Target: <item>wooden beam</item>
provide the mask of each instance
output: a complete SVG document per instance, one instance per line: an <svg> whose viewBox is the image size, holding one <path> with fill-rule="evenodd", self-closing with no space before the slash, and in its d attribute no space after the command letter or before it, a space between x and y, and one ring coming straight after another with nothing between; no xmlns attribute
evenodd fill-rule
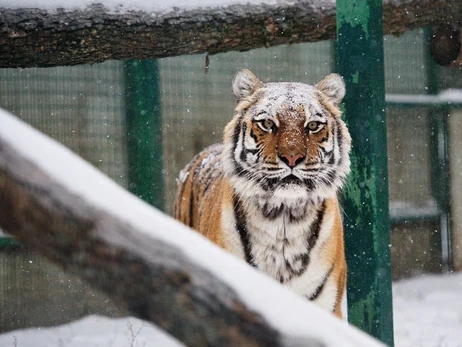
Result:
<svg viewBox="0 0 462 347"><path fill-rule="evenodd" d="M156 210L127 192L67 149L29 127L0 109L0 220L0 227L23 243L67 270L77 275L105 293L118 305L137 317L156 324L189 346L356 346L380 346L373 339L354 330L288 290L236 258L224 252L185 226Z"/></svg>
<svg viewBox="0 0 462 347"><path fill-rule="evenodd" d="M64 10L50 10L27 8L0 8L0 67L45 67L63 65L90 64L112 59L153 58L205 53L213 54L230 51L240 51L286 44L334 39L336 29L335 2L328 0L309 0L305 1L292 1L274 6L260 4L234 5L224 8L200 8L188 10L177 10L166 13L154 13L141 11L117 12L109 10L99 3L83 9ZM383 4L384 34L399 34L414 28L462 20L462 2L458 0L385 0Z"/></svg>

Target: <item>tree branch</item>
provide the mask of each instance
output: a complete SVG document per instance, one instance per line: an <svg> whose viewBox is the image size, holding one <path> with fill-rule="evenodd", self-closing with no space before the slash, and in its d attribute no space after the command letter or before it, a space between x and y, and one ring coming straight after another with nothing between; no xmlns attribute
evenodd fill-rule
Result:
<svg viewBox="0 0 462 347"><path fill-rule="evenodd" d="M96 63L111 59L156 58L189 54L209 53L213 54L235 50L247 50L255 48L302 42L311 42L335 38L335 2L330 0L301 0L275 6L265 5L233 5L228 7L185 10L177 10L167 13L154 13L139 11L110 11L100 4L93 5L82 10L51 10L23 8L16 9L0 8L0 67L42 67ZM385 0L383 8L384 30L385 34L399 34L417 27L429 26L444 22L454 22L462 20L462 2L458 0Z"/></svg>
<svg viewBox="0 0 462 347"><path fill-rule="evenodd" d="M127 192L68 150L9 115L0 109L0 227L47 258L76 274L104 292L120 306L139 318L155 323L190 346L379 346L372 339L346 326L335 318L319 312L312 304L294 294L237 259L225 253L189 229L152 208Z"/></svg>

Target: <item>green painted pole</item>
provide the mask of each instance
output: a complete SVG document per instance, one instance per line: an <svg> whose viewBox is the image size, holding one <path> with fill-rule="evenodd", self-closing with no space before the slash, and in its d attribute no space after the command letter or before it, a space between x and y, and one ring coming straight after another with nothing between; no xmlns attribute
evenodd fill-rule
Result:
<svg viewBox="0 0 462 347"><path fill-rule="evenodd" d="M13 238L9 237L0 237L0 250L6 248L18 247L21 245L18 241Z"/></svg>
<svg viewBox="0 0 462 347"><path fill-rule="evenodd" d="M438 108L430 109L429 115L430 129L429 137L431 158L431 182L432 196L436 199L438 208L440 210L439 223L439 234L432 233L432 237L437 237L441 245L440 253L441 265L444 271L452 271L452 254L450 212L450 197L449 140L449 117L451 105L449 103ZM439 91L439 73L441 68L431 58L429 41L431 36L431 31L428 27L425 31L427 44L425 53L426 59L427 85L428 83L427 93L431 95L437 95Z"/></svg>
<svg viewBox="0 0 462 347"><path fill-rule="evenodd" d="M126 103L127 150L128 162L128 172L129 190L133 193L154 206L162 210L164 209L164 192L162 142L162 131L159 82L159 68L156 60L132 60L124 62Z"/></svg>
<svg viewBox="0 0 462 347"><path fill-rule="evenodd" d="M353 141L352 156L352 171L345 189L343 205L345 213L345 232L346 254L348 267L347 278L348 318L351 323L390 346L394 345L393 336L390 243L386 131L382 15L382 0L337 0L337 46L338 70L345 80L347 92L343 103L344 113Z"/></svg>

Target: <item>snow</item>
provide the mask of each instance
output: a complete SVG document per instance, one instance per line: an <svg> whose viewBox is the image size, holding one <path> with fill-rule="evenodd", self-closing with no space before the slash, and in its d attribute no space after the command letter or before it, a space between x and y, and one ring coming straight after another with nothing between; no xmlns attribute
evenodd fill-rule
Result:
<svg viewBox="0 0 462 347"><path fill-rule="evenodd" d="M403 280L394 284L393 290L395 337L395 347L462 347L462 273L445 275L428 275L408 280Z"/></svg>
<svg viewBox="0 0 462 347"><path fill-rule="evenodd" d="M441 104L454 103L458 104L462 103L462 89L448 89L441 91L438 95L422 94L413 95L411 94L386 94L386 101L391 103L416 104L426 105L429 104Z"/></svg>
<svg viewBox="0 0 462 347"><path fill-rule="evenodd" d="M101 316L91 315L68 324L49 328L34 328L9 332L0 336L0 346L35 347L143 347L180 347L184 345L158 328L148 323L132 317L113 319Z"/></svg>
<svg viewBox="0 0 462 347"><path fill-rule="evenodd" d="M447 89L440 92L439 95L442 99L449 102L462 103L462 89L449 88L451 89Z"/></svg>
<svg viewBox="0 0 462 347"><path fill-rule="evenodd" d="M95 168L63 146L42 134L5 111L0 109L0 139L18 150L21 156L29 160L37 167L49 175L54 181L106 213L116 216L129 225L133 226L131 234L116 234L112 229L93 235L117 247L126 248L133 247L133 239L146 238L154 243L159 241L169 245L191 261L211 273L231 288L250 309L258 313L285 336L307 340L317 339L323 342L325 346L347 347L380 346L375 340L337 319L327 312L302 298L246 264L242 261L223 251L195 232L150 206L123 189ZM155 256L144 253L146 258Z"/></svg>
<svg viewBox="0 0 462 347"><path fill-rule="evenodd" d="M92 5L101 4L110 12L122 13L134 10L139 10L147 12L154 12L157 14L182 11L204 9L223 8L235 5L260 5L273 6L279 4L291 5L294 1L270 0L262 0L258 1L244 0L178 0L162 1L140 0L47 0L0 0L0 8L38 8L52 11L58 9L65 9L66 11L77 10L82 10ZM333 3L329 0L323 0L327 3Z"/></svg>
<svg viewBox="0 0 462 347"><path fill-rule="evenodd" d="M440 212L436 202L433 198L432 200L426 201L424 204L418 205L405 201L396 201L390 202L390 218L405 218L411 216L416 216L423 219L425 218L437 216Z"/></svg>
<svg viewBox="0 0 462 347"><path fill-rule="evenodd" d="M462 347L462 273L445 275L429 275L397 282L393 285L395 347ZM98 316L89 316L73 323L52 328L40 328L15 331L0 335L0 346L13 346L15 338L19 347L56 347L60 346L73 347L125 347L129 346L138 347L174 347L183 346L180 342L170 337L154 326L132 317L114 319Z"/></svg>

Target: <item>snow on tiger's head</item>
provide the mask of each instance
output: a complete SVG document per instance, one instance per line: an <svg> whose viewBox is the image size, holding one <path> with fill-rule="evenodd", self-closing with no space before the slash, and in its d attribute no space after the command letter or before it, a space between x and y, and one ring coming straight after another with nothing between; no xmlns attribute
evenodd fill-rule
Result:
<svg viewBox="0 0 462 347"><path fill-rule="evenodd" d="M336 74L331 74L314 86L301 83L262 83L250 70L242 70L235 75L232 85L232 89L237 101L235 116L225 129L224 138L224 169L233 186L242 197L276 198L297 201L309 199L323 199L335 195L342 185L350 167L349 155L351 139L347 129L341 118L338 106L345 94L345 86L342 78Z"/></svg>

